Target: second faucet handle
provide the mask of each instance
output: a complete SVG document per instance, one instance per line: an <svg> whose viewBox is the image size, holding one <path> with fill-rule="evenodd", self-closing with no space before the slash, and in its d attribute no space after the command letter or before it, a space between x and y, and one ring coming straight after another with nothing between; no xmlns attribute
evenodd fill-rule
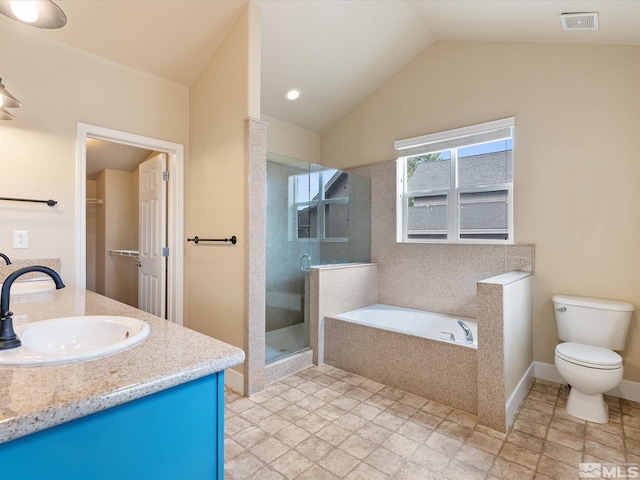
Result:
<svg viewBox="0 0 640 480"><path fill-rule="evenodd" d="M454 333L451 332L441 331L442 334L449 335L449 340L452 341L456 341Z"/></svg>

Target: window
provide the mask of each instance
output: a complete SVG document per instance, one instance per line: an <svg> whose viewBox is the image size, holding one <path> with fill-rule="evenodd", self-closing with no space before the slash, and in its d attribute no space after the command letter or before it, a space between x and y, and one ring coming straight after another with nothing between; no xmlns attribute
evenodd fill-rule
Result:
<svg viewBox="0 0 640 480"><path fill-rule="evenodd" d="M397 217L397 242L494 243L513 243L513 139L514 117L464 128L398 141L394 145L400 156L397 160L397 184L398 194Z"/></svg>
<svg viewBox="0 0 640 480"><path fill-rule="evenodd" d="M347 173L339 170L331 169L326 169L290 177L290 206L291 210L290 221L292 235L293 239L312 239L326 241L347 241L349 234L349 185Z"/></svg>

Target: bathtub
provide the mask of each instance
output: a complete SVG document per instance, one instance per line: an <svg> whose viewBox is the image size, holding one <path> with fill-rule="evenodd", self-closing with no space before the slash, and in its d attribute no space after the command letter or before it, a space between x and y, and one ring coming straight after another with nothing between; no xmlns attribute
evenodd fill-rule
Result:
<svg viewBox="0 0 640 480"><path fill-rule="evenodd" d="M372 305L352 311L325 317L324 322L324 360L327 364L372 380L473 414L477 414L477 337L477 325L473 319L452 316L383 305ZM460 319L471 329L474 339L474 344L466 344L463 330L458 323ZM452 332L456 340L450 339Z"/></svg>
<svg viewBox="0 0 640 480"><path fill-rule="evenodd" d="M440 341L458 344L466 347L477 348L477 326L474 319L467 318L385 305L376 304L334 316L336 319L409 335L413 335ZM459 320L464 322L472 332L473 342L467 343L464 331L458 323Z"/></svg>

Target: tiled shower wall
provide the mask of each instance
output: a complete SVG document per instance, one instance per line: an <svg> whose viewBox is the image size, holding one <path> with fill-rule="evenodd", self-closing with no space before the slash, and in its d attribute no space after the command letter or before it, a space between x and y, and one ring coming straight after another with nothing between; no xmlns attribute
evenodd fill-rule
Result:
<svg viewBox="0 0 640 480"><path fill-rule="evenodd" d="M478 281L513 271L533 272L534 260L534 245L472 245L396 243L396 161L389 161L348 170L353 173L371 178L371 263L378 263L378 303L473 318L477 318L476 291Z"/></svg>

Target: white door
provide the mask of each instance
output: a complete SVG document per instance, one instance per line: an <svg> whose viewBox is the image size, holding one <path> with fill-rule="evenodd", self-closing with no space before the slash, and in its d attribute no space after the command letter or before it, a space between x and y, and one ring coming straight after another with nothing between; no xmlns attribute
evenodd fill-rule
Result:
<svg viewBox="0 0 640 480"><path fill-rule="evenodd" d="M166 245L166 189L163 174L166 168L166 154L159 154L140 164L139 175L139 256L140 264L139 273L138 308L165 319L166 273L166 259L163 255L163 249Z"/></svg>

